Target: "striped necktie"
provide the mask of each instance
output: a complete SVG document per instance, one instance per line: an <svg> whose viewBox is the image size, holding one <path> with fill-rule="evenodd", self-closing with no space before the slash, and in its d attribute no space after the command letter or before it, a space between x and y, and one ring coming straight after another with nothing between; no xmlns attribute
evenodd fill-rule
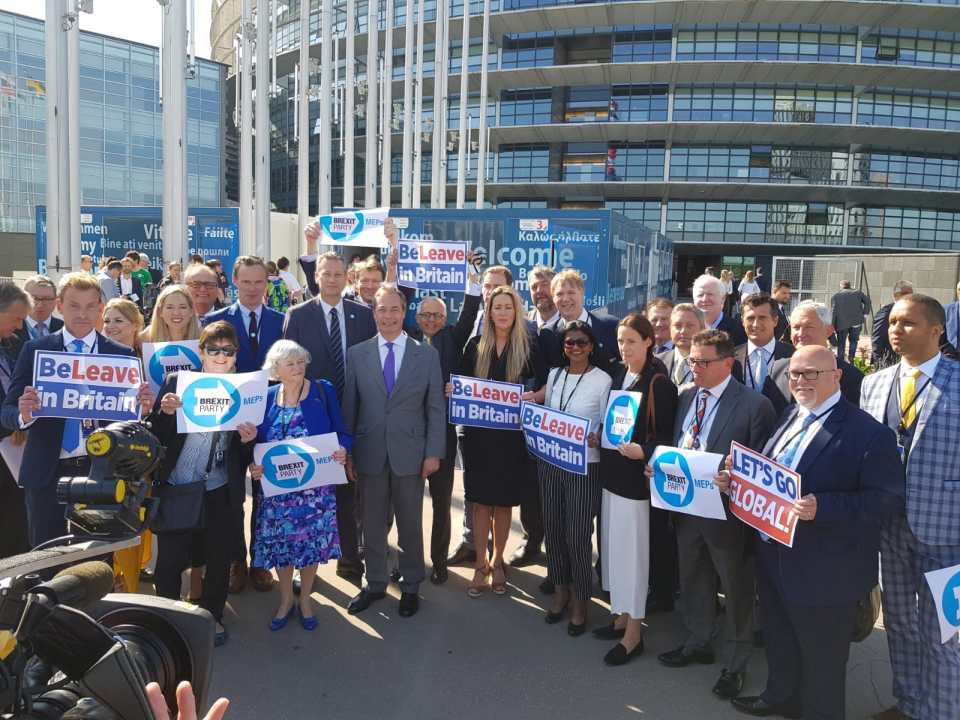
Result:
<svg viewBox="0 0 960 720"><path fill-rule="evenodd" d="M343 351L342 338L339 317L336 308L331 308L329 315L330 319L329 328L329 348L333 361L334 379L334 383L337 389L338 397L342 397L345 383L345 365Z"/></svg>

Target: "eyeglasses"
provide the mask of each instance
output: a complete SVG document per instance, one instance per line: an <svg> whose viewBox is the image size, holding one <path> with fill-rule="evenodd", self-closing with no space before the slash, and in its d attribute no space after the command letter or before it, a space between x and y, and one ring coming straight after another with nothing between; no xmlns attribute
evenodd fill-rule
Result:
<svg viewBox="0 0 960 720"><path fill-rule="evenodd" d="M210 282L192 281L187 283L188 287L195 289L214 289L218 288L218 282Z"/></svg>
<svg viewBox="0 0 960 720"><path fill-rule="evenodd" d="M51 303L55 301L56 297L38 297L31 294L31 298L34 304L47 303Z"/></svg>
<svg viewBox="0 0 960 720"><path fill-rule="evenodd" d="M572 348L573 347L584 348L592 344L590 340L581 338L582 339L578 339L566 338L564 341L564 347Z"/></svg>
<svg viewBox="0 0 960 720"><path fill-rule="evenodd" d="M797 382L802 378L808 381L816 381L822 373L834 372L831 370L806 369L801 371L789 371L788 374L791 381Z"/></svg>
<svg viewBox="0 0 960 720"><path fill-rule="evenodd" d="M437 321L441 320L445 317L443 313L437 312L421 312L417 314L417 317L422 318L429 321Z"/></svg>
<svg viewBox="0 0 960 720"><path fill-rule="evenodd" d="M690 357L687 357L685 361L692 368L707 368L712 363L721 361L727 358L702 359L698 359Z"/></svg>
<svg viewBox="0 0 960 720"><path fill-rule="evenodd" d="M228 358L236 356L237 348L233 347L223 347L209 346L202 348L204 353L213 357L222 355Z"/></svg>

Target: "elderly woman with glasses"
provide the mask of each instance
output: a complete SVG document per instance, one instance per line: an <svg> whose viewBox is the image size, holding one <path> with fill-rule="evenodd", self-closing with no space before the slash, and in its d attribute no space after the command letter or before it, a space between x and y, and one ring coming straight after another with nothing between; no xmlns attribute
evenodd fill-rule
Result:
<svg viewBox="0 0 960 720"><path fill-rule="evenodd" d="M280 604L269 626L273 632L285 627L295 608L293 588L293 570L300 569L302 589L299 600L300 623L305 630L312 631L318 626L311 607L310 594L318 564L340 557L335 486L331 485L264 497L258 482L254 491L261 496L257 508L254 550L254 566L265 568L276 568L280 581ZM334 386L326 380L306 379L306 368L310 361L310 353L292 340L277 340L265 357L264 368L272 380L280 382L268 389L266 412L256 434L260 443L328 434L336 431L340 446L333 456L336 462L343 465L352 442L343 422ZM251 465L251 478L257 482L263 477L263 465Z"/></svg>

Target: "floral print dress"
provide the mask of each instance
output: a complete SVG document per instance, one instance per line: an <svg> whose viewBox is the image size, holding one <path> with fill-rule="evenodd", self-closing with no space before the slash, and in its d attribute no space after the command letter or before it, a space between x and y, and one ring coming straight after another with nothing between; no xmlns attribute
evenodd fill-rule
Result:
<svg viewBox="0 0 960 720"><path fill-rule="evenodd" d="M336 514L335 486L327 486L268 497L263 496L258 482L254 491L259 495L259 506L256 518L256 534L254 546L254 566L263 568L290 567L300 568L338 558L341 554ZM267 431L267 441L305 437L309 434L299 405L295 407L280 407L273 423Z"/></svg>

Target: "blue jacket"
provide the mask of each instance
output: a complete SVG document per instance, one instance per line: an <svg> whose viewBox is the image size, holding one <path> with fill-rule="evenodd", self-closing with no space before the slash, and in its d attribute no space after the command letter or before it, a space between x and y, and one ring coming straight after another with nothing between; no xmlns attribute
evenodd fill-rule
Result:
<svg viewBox="0 0 960 720"><path fill-rule="evenodd" d="M341 446L349 452L352 447L352 437L348 432L344 422L334 386L326 380L315 380L310 382L310 388L307 396L300 404L309 435L321 435L336 431ZM277 384L268 388L266 409L263 421L258 428L257 443L269 442L267 435L270 428L274 423L280 410L277 400L278 392L281 386Z"/></svg>
<svg viewBox="0 0 960 720"><path fill-rule="evenodd" d="M263 305L258 330L258 351L255 357L250 346L248 329L244 323L239 303L236 302L229 306L205 315L201 321L204 327L215 321L224 320L233 325L238 335L239 345L236 367L236 372L240 373L251 372L261 369L267 353L276 340L281 339L284 320L284 315Z"/></svg>
<svg viewBox="0 0 960 720"><path fill-rule="evenodd" d="M617 342L617 328L619 319L611 315L595 311L588 311L589 323L597 341L595 352L598 359L598 366L609 373L621 359ZM540 347L547 361L549 367L556 367L565 364L563 349L560 343L560 334L555 329L555 325L542 327L539 334Z"/></svg>

